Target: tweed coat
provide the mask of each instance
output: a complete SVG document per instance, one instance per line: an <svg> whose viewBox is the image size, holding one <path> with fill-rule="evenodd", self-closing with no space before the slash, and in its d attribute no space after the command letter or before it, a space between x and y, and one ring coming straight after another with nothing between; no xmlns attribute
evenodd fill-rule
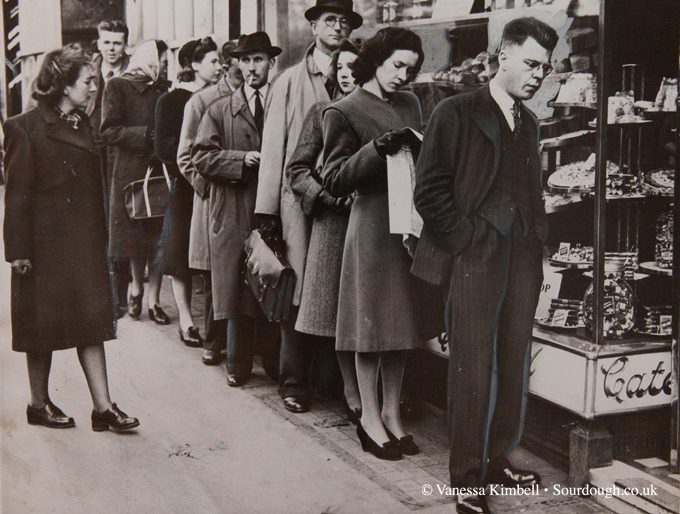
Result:
<svg viewBox="0 0 680 514"><path fill-rule="evenodd" d="M319 102L310 109L305 119L297 147L290 160L286 169L286 173L294 193L299 200L303 212L312 219L312 227L306 261L305 274L299 313L296 322L295 329L300 332L325 337L335 337L342 256L349 215L349 209L345 212L336 212L323 205L318 199L323 188L320 175L323 145L322 114L329 102Z"/></svg>
<svg viewBox="0 0 680 514"><path fill-rule="evenodd" d="M113 161L113 173L110 197L109 230L109 253L112 258L149 258L154 256L162 223L160 219L137 221L131 220L127 213L124 200L124 188L133 181L143 179L149 164L154 161L159 168L159 162L153 153L151 134L153 130L154 113L157 100L166 88L157 84L149 84L143 81L119 77L111 79L107 84L103 96L101 135L105 144L112 147ZM156 173L161 174L160 167Z"/></svg>
<svg viewBox="0 0 680 514"><path fill-rule="evenodd" d="M356 191L357 195L352 206L345 242L341 274L336 334L336 349L342 351L370 352L414 349L420 346L422 339L419 323L419 304L417 279L409 273L410 257L403 245L402 236L389 234L389 215L386 161L377 153L373 140L387 131L408 126L416 129L421 126L421 114L417 96L407 92L395 92L390 104L360 87L325 110L323 122L324 148L324 185L333 196L341 196Z"/></svg>
<svg viewBox="0 0 680 514"><path fill-rule="evenodd" d="M463 251L473 236L475 212L484 200L498 172L501 153L501 135L489 86L486 85L473 92L446 99L436 107L430 119L416 167L415 206L425 222L413 264L412 273L433 284L448 286L447 281L453 256ZM544 242L547 236L547 220L541 195L540 158L537 151L530 155L528 163L532 176L537 177L531 193L537 237ZM538 124L535 117L526 107L522 106L522 116L527 122L531 138L538 143Z"/></svg>
<svg viewBox="0 0 680 514"><path fill-rule="evenodd" d="M115 321L106 250L106 222L101 159L93 140L88 118L83 114L84 120L77 130L59 118L54 109L42 105L6 121L6 162L7 182L5 199L4 239L6 260L29 259L33 268L24 275L12 273L11 288L12 344L15 351L43 353L61 349L97 344L115 337Z"/></svg>
<svg viewBox="0 0 680 514"><path fill-rule="evenodd" d="M209 200L210 221L209 240L211 260L210 266L211 272L214 320L228 319L243 315L254 316L257 308L241 273L244 257L244 242L256 225L254 213L258 181L258 169L246 166L244 160L247 152L260 150L261 140L242 86L232 94L217 100L209 106L200 122L192 150L192 162L197 172L210 181Z"/></svg>
<svg viewBox="0 0 680 514"><path fill-rule="evenodd" d="M315 103L322 101L330 101L323 74L317 67L312 56L314 44L307 51L303 60L278 76L271 89L271 108L266 111L260 169L260 181L257 194L256 213L280 216L283 238L286 243L288 260L296 273L296 286L293 304L299 305L303 283L305 264L311 226L309 219L305 216L285 174L285 169L296 147L306 114Z"/></svg>
<svg viewBox="0 0 680 514"><path fill-rule="evenodd" d="M177 162L180 172L192 186L194 190L189 242L188 264L190 268L200 270L210 270L209 223L209 209L208 200L210 183L196 171L191 161L191 150L200 121L208 106L217 99L232 94L232 89L224 76L217 84L209 86L195 93L191 97L185 106L181 132L177 153Z"/></svg>

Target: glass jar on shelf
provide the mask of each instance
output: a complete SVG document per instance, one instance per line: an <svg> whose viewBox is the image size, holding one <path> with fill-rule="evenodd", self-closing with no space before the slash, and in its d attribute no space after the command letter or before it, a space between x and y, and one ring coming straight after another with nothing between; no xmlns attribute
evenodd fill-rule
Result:
<svg viewBox="0 0 680 514"><path fill-rule="evenodd" d="M620 260L605 260L604 295L603 318L603 336L608 339L621 339L633 329L635 321L635 297L633 289L624 277L625 269L625 263ZM593 331L595 311L594 284L591 283L584 296L583 304L584 322L588 331Z"/></svg>

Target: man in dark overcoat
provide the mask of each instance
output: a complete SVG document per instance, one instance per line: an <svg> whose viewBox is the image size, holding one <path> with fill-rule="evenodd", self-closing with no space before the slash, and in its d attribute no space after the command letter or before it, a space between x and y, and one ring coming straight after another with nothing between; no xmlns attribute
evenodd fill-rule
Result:
<svg viewBox="0 0 680 514"><path fill-rule="evenodd" d="M450 471L452 486L460 488L456 512L489 512L481 489L490 482L512 487L529 487L539 483L538 474L514 468L507 458L521 437L525 407L533 320L542 281L543 244L547 234L547 222L542 196L537 121L521 101L532 98L550 69L550 58L559 37L551 27L534 18L519 18L508 23L504 29L499 56L499 71L489 84L472 93L449 98L437 106L428 125L416 170L415 204L425 223L412 271L421 278L440 284L449 277L449 295L446 317L450 346L448 382L448 415L450 443Z"/></svg>
<svg viewBox="0 0 680 514"><path fill-rule="evenodd" d="M210 182L209 197L210 227L209 233L210 263L214 320L227 319L227 383L231 386L240 386L249 378L252 370L252 354L255 337L267 337L272 331L241 276L244 243L251 231L256 228L254 212L258 181L261 141L265 110L268 105L269 73L282 49L272 46L268 35L262 31L243 36L232 54L238 57L244 83L233 93L215 101L209 106L201 120L191 152L193 165L198 173Z"/></svg>

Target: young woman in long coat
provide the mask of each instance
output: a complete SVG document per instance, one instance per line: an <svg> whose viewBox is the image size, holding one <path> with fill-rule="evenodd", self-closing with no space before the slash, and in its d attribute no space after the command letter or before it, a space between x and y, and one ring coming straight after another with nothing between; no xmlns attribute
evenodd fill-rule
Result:
<svg viewBox="0 0 680 514"><path fill-rule="evenodd" d="M330 366L319 367L318 357L326 354L327 340L332 352L335 336L342 255L352 199L351 195L339 198L332 196L323 188L321 175L323 146L322 113L331 102L319 102L310 109L306 116L297 146L286 168L287 177L304 213L313 220L306 261L300 308L295 327L296 331L321 337L315 346L325 346L316 352L315 364L320 373L332 375ZM347 39L332 55L329 76L336 85L336 94L341 98L352 92L357 84L351 69L359 49ZM361 406L354 363L355 357L352 352L333 352L337 357L343 382L345 409L350 420L357 424L360 416ZM330 387L333 376L320 377L320 385Z"/></svg>
<svg viewBox="0 0 680 514"><path fill-rule="evenodd" d="M191 272L188 259L190 230L193 207L193 188L179 171L177 157L185 106L193 93L218 80L221 67L217 53L217 46L210 37L187 42L179 51L178 60L181 68L178 77L179 81L173 90L160 96L156 106L154 127L156 127L154 142L155 153L166 165L171 178L171 190L167 208L165 213L157 258L157 264L161 275L171 275L173 291L179 314L179 339L189 346L202 347L202 339L198 330L194 325L191 310Z"/></svg>
<svg viewBox="0 0 680 514"><path fill-rule="evenodd" d="M407 127L418 129L421 125L421 110L415 95L397 90L415 77L423 61L421 39L411 30L387 27L365 42L354 65L355 75L361 86L345 98L329 106L324 113L324 185L333 196L341 196L356 192L345 241L340 287L335 350L356 352L356 368L362 407L362 417L357 431L364 449L383 459L400 459L402 453L413 454L419 452L411 437L406 435L400 418L399 399L407 351L421 345L415 278L410 275L410 258L400 236L389 233L386 154L396 153L409 140ZM378 369L382 377L383 404L381 413L377 388Z"/></svg>
<svg viewBox="0 0 680 514"><path fill-rule="evenodd" d="M139 421L124 414L110 399L103 342L115 338L115 316L106 252L106 217L101 156L95 145L89 120L83 110L96 90L94 73L88 57L75 44L46 54L37 78L33 94L39 106L6 122L6 166L7 178L4 233L6 259L12 265L11 305L13 350L26 353L31 397L27 410L28 423L54 428L74 427L75 421L50 401L48 386L53 351L75 347L89 387L93 402L92 428L97 431L111 428L121 430L136 427Z"/></svg>
<svg viewBox="0 0 680 514"><path fill-rule="evenodd" d="M162 224L162 219L142 220L132 220L128 215L125 204L124 189L131 182L143 179L149 164L157 167L153 175L160 174L160 162L153 152L154 111L158 99L167 88L167 45L161 41L150 40L139 44L131 58L129 66L124 75L112 79L107 83L102 100L102 115L101 136L105 144L113 148L114 159L110 200L109 231L109 252L113 259L130 259L132 279L128 304L128 314L135 319L141 315L144 273L147 262L149 269L149 286L148 305L150 318L160 324L169 324L169 319L159 305L161 277L154 260Z"/></svg>

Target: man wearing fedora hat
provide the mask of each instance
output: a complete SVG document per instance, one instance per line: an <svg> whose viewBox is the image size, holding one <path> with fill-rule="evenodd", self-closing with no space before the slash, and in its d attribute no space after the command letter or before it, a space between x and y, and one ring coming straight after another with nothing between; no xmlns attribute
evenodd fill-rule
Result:
<svg viewBox="0 0 680 514"><path fill-rule="evenodd" d="M245 82L230 95L215 100L207 109L200 122L191 153L191 161L198 173L210 182L209 197L210 228L209 235L210 261L214 320L227 320L227 385L241 386L251 376L255 338L265 347L270 346L273 332L241 277L243 242L256 226L253 208L257 191L264 114L269 101L269 74L281 49L272 45L268 35L262 31L247 35L242 35L231 55L236 57Z"/></svg>
<svg viewBox="0 0 680 514"><path fill-rule="evenodd" d="M362 25L363 19L358 13L354 12L351 0L317 0L316 4L304 13L316 40L307 50L301 62L285 71L272 86L271 99L271 108L268 112L264 129L260 177L255 212L261 216L263 227L276 232L280 229L286 244L288 259L296 274L296 287L293 305L299 307L306 256L311 226L292 190L284 170L295 149L307 111L319 101L330 102L334 86L328 77L331 54L352 31ZM280 393L286 409L292 412L304 412L308 410L309 396L308 375L311 356L308 348L310 335L304 335L294 330L297 314L295 306L289 320L281 323L280 376Z"/></svg>

